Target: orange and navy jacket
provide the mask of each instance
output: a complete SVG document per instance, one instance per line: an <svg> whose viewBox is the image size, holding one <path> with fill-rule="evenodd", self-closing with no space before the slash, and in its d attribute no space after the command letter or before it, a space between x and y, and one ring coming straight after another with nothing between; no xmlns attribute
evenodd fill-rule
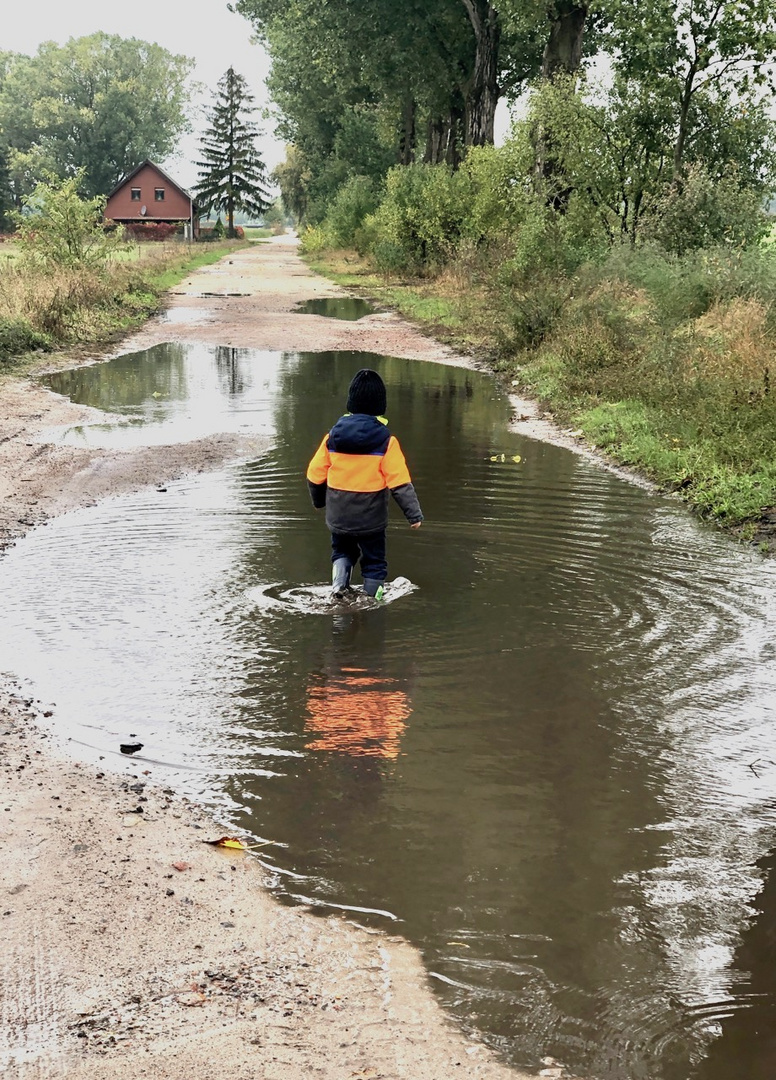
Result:
<svg viewBox="0 0 776 1080"><path fill-rule="evenodd" d="M326 507L326 524L333 533L364 535L386 529L388 520L388 496L389 490L411 524L423 521L423 516L398 439L390 433L385 418L356 412L342 416L323 439L307 470L307 478L313 505L317 508Z"/></svg>

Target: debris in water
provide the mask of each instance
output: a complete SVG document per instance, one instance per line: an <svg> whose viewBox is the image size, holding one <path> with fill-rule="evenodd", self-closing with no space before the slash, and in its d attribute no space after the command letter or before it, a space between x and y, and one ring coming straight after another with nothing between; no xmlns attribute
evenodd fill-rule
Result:
<svg viewBox="0 0 776 1080"><path fill-rule="evenodd" d="M249 844L239 838L226 836L213 840L203 840L202 842L212 846L224 847L229 849L248 850L270 846L276 842L272 840L266 840L253 844Z"/></svg>
<svg viewBox="0 0 776 1080"><path fill-rule="evenodd" d="M144 744L138 742L133 743L128 743L120 744L120 753L127 755L131 755L141 750Z"/></svg>

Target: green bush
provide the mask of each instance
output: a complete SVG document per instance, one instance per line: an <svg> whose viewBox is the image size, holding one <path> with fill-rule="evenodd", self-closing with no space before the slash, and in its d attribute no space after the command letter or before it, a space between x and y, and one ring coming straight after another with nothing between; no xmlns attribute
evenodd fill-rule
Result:
<svg viewBox="0 0 776 1080"><path fill-rule="evenodd" d="M679 255L720 244L745 245L762 238L768 230L768 220L764 211L762 192L758 189L741 186L735 168L720 176L713 176L709 170L698 162L689 166L679 181L673 183L658 196L643 227L643 236L658 242L665 250Z"/></svg>
<svg viewBox="0 0 776 1080"><path fill-rule="evenodd" d="M37 331L24 319L0 318L0 367L9 366L12 361L27 352L39 349L49 351L52 345L48 336Z"/></svg>
<svg viewBox="0 0 776 1080"><path fill-rule="evenodd" d="M417 164L410 166L397 166L388 172L385 196L374 214L365 220L371 243L371 251L379 268L385 272L396 270L422 271L427 268L438 268L449 260L462 236L472 197L472 179L465 171L453 172L448 166Z"/></svg>
<svg viewBox="0 0 776 1080"><path fill-rule="evenodd" d="M315 254L325 250L331 246L330 239L327 231L323 227L317 226L307 226L300 236L300 247L303 254Z"/></svg>
<svg viewBox="0 0 776 1080"><path fill-rule="evenodd" d="M337 192L329 207L324 224L324 229L334 247L355 247L363 252L363 243L364 235L362 227L367 216L373 214L379 204L379 195L374 181L369 176L352 176Z"/></svg>
<svg viewBox="0 0 776 1080"><path fill-rule="evenodd" d="M39 182L31 195L24 199L25 213L17 215L19 248L24 258L51 266L66 267L86 267L104 264L125 247L123 227L118 227L107 233L103 225L102 214L106 200L102 196L87 200L80 197L78 190L83 171L67 180L52 179L48 182Z"/></svg>
<svg viewBox="0 0 776 1080"><path fill-rule="evenodd" d="M666 251L654 244L635 249L625 245L613 248L608 258L602 263L583 267L579 275L580 288L591 288L601 281L619 281L645 291L651 304L653 319L664 329L670 331L684 322L701 316L715 303L728 301L735 298L758 299L770 306L776 302L776 256L769 250L756 245L747 248L720 246L688 252L681 256Z"/></svg>

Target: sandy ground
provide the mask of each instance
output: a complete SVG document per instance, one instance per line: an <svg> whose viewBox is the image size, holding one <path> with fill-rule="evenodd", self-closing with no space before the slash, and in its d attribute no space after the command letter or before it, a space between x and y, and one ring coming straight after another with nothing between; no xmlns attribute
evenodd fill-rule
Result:
<svg viewBox="0 0 776 1080"><path fill-rule="evenodd" d="M267 893L256 857L211 848L201 841L221 833L202 811L167 791L151 789L128 758L126 775L102 774L67 755L45 731L45 707L18 694L9 673L0 677L0 1019L0 1077L11 1078L222 1080L381 1080L448 1080L452 1076L498 1080L520 1077L451 1025L437 1005L417 952L400 939L362 930L343 918L322 918L280 905ZM376 315L352 324L289 313L295 302L339 290L309 273L288 241L236 253L229 260L192 275L170 300L188 321L155 319L122 346L122 353L160 341L193 340L271 349L356 349L452 363L467 363L392 315ZM83 412L30 381L6 380L0 387L0 547L50 516L112 495L261 452L260 442L222 436L178 446L123 452L77 449L40 442L41 433L56 424L73 423ZM545 1076L561 1072L548 1061Z"/></svg>

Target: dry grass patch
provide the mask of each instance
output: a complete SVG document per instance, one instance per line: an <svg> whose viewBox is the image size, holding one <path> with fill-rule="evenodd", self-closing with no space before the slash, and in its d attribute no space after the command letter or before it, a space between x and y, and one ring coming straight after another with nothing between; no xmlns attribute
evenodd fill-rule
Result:
<svg viewBox="0 0 776 1080"><path fill-rule="evenodd" d="M743 384L747 387L769 381L774 357L774 341L769 326L769 308L758 299L735 298L728 301L715 303L711 308L688 327L684 334L692 341L692 348L686 359L688 374L694 377L723 380L727 382Z"/></svg>

